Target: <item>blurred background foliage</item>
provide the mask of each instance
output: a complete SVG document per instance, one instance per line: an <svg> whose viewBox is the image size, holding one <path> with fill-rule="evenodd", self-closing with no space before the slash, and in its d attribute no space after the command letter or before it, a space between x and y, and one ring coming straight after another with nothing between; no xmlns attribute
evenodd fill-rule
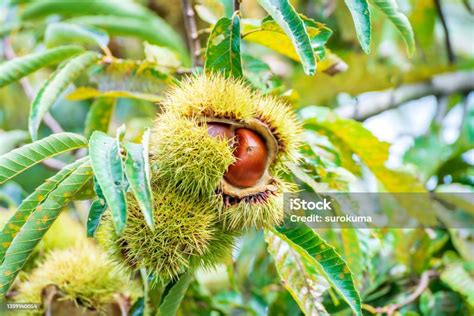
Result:
<svg viewBox="0 0 474 316"><path fill-rule="evenodd" d="M342 0L292 0L299 13L326 24L334 33L326 44L335 55L340 72L332 76L322 71L307 77L299 63L266 47L247 41L242 41L244 71L250 81L266 92L285 98L303 117L315 109L328 108L344 118L357 120L379 140L390 143L387 165L415 176L431 192L473 192L474 180L474 39L474 3L469 0L397 0L400 9L408 18L415 33L416 51L409 57L402 37L385 15L372 6L372 42L370 54L365 54L360 47L350 13ZM107 130L114 131L124 123L127 127L126 139L138 142L160 108L157 102L167 85L190 69L190 61L185 49L186 30L179 2L162 0L134 1L147 14L159 16L181 35L181 40L168 39L175 42L174 53L159 47L168 45L158 36L142 29L124 30L100 17L108 12L39 12L29 17L34 0L2 0L0 8L0 62L56 46L65 41L49 27L51 23L81 21L103 30L97 36L109 54L127 61L116 67L104 65L88 70L94 82L91 90L75 90L71 85L49 112L64 130L82 134L95 96L105 91L129 90L130 94L117 99ZM331 229L318 231L344 257L355 276L355 283L360 292L365 314L392 313L390 308L400 303L392 312L404 315L472 315L474 308L474 229L426 229L373 229L367 230ZM267 251L268 236L254 230L238 240L232 258L212 272L201 271L192 282L180 309L181 315L298 315L303 312L285 287L285 274L280 276L273 257ZM337 143L330 136L320 133L307 138L311 148L301 166L318 183L337 190L381 190L380 184L360 161L352 157L358 150ZM0 89L0 155L29 142L28 121L31 99L55 68L47 67L27 76L31 92L19 81ZM0 202L4 209L15 209L25 196L55 172L55 166L39 164L0 188ZM201 47L206 47L206 39L217 18L228 14L229 4L226 0L197 0L195 4ZM315 279L321 293L320 301L330 314L351 315L346 303L321 279ZM250 22L267 16L256 1L244 0L241 5L242 16ZM474 214L473 207L454 200L449 202L450 212L446 220L456 221L455 213ZM75 220L84 223L87 219L87 202L74 202L69 211ZM146 74L146 66L130 61L137 60L158 64L161 78L154 73ZM139 24L139 18L126 17L122 23L127 26ZM39 132L42 137L51 133L51 126L41 125ZM70 153L57 158L61 164L75 159ZM80 43L99 52L97 43ZM291 259L289 269L302 270ZM137 67L141 67L141 76L135 76ZM85 78L79 78L76 87L80 87ZM87 6L86 2L74 1L80 6Z"/></svg>

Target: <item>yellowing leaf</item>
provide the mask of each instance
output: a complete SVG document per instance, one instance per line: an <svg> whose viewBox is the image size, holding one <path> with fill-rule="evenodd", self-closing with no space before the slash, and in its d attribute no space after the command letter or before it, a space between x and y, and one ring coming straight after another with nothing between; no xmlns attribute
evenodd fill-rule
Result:
<svg viewBox="0 0 474 316"><path fill-rule="evenodd" d="M80 87L66 96L66 100L77 101L83 100L100 97L113 98L126 98L143 100L153 102L158 102L162 100L162 97L156 95L144 93L116 90L118 91L105 91L103 92L91 87Z"/></svg>
<svg viewBox="0 0 474 316"><path fill-rule="evenodd" d="M351 120L342 119L337 116L325 108L314 107L309 119L305 120L305 127L310 130L319 131L325 134L332 134L349 147L361 160L377 178L387 191L393 193L399 204L403 207L414 217L424 224L429 225L435 225L436 219L431 202L427 194L425 198L419 194L409 194L414 192L423 193L428 193L423 185L413 176L409 174L388 169L385 165L389 155L389 144L380 141L374 136L358 122Z"/></svg>

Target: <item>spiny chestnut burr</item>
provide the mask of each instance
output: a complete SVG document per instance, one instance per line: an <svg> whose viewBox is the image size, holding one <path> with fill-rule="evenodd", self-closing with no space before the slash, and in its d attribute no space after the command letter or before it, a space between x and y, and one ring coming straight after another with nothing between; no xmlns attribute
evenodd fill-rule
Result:
<svg viewBox="0 0 474 316"><path fill-rule="evenodd" d="M268 154L267 148L265 143L261 136L252 130L247 128L237 128L234 134L229 125L220 123L208 123L208 133L214 137L221 137L229 139L235 136L236 140L234 151L236 162L230 166L224 176L229 183L237 187L246 188L255 185L265 172L267 162Z"/></svg>

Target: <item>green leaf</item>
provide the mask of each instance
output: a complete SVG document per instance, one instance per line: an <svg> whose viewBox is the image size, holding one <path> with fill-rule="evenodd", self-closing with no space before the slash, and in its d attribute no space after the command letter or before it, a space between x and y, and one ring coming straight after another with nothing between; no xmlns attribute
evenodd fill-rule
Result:
<svg viewBox="0 0 474 316"><path fill-rule="evenodd" d="M314 75L316 71L316 59L313 53L313 49L311 45L311 42L302 20L295 10L287 0L258 0L259 4L267 11L283 30L291 40L296 50L304 70L307 75Z"/></svg>
<svg viewBox="0 0 474 316"><path fill-rule="evenodd" d="M262 20L261 25L253 25L247 22L244 26L244 33L242 37L246 41L262 45L294 60L300 62L300 59L297 52L293 46L291 40L277 23L270 17L267 17ZM311 42L313 52L317 61L325 59L327 49L325 48L325 44L332 34L332 31L323 24L317 22L302 15L299 16L302 19ZM320 69L320 65L318 62L318 69ZM328 66L326 68L321 70L327 70Z"/></svg>
<svg viewBox="0 0 474 316"><path fill-rule="evenodd" d="M89 138L94 131L101 131L107 133L108 129L113 113L115 105L115 98L98 97L91 106L87 115L85 123L84 133L85 137Z"/></svg>
<svg viewBox="0 0 474 316"><path fill-rule="evenodd" d="M155 102L161 101L164 90L175 81L173 77L167 73L161 71L160 66L152 62L145 61L123 60L114 60L110 62L99 65L95 65L90 72L90 83L94 85L92 88L87 86L78 88L70 94L65 97L69 100L82 100L91 98L102 97L118 98L122 97L140 99Z"/></svg>
<svg viewBox="0 0 474 316"><path fill-rule="evenodd" d="M385 166L389 153L389 144L380 141L367 130L358 122L340 118L326 108L316 107L307 108L309 118L305 120L305 128L311 130L322 133L324 135L332 134L336 137L360 158L361 162L367 166L388 192L395 193L399 193L394 195L400 205L406 209L410 214L421 222L426 225L433 225L437 222L434 212L428 211L434 209L427 194L425 198L422 194L402 194L405 193L426 193L424 186L413 176L407 173L400 172L389 169Z"/></svg>
<svg viewBox="0 0 474 316"><path fill-rule="evenodd" d="M408 54L410 56L414 53L415 49L415 42L414 33L410 23L408 19L404 14L399 11L397 4L395 0L370 0L373 5L382 11L388 18L398 30L401 34L404 41L406 45Z"/></svg>
<svg viewBox="0 0 474 316"><path fill-rule="evenodd" d="M125 173L131 189L145 218L146 223L153 229L153 199L151 187L150 177L148 160L148 155L144 155L148 152L144 150L144 146L148 146L148 143L142 145L131 143L125 143L124 145L127 152L127 156L125 162Z"/></svg>
<svg viewBox="0 0 474 316"><path fill-rule="evenodd" d="M65 44L72 43L84 45L95 45L99 47L106 47L109 42L109 37L107 33L95 27L84 25L80 25L63 22L50 23L45 32L45 38L44 40L47 47L54 47Z"/></svg>
<svg viewBox="0 0 474 316"><path fill-rule="evenodd" d="M371 39L371 23L370 12L367 0L345 0L345 3L349 10L352 16L354 23L358 39L362 48L367 55L370 51Z"/></svg>
<svg viewBox="0 0 474 316"><path fill-rule="evenodd" d="M154 103L158 103L163 100L163 96L148 93L136 92L123 90L119 90L101 91L95 88L89 87L78 87L78 88L66 96L66 99L70 101L79 101L97 98L106 98L110 99L123 98L133 99L151 102ZM130 83L124 82L125 86Z"/></svg>
<svg viewBox="0 0 474 316"><path fill-rule="evenodd" d="M329 315L321 303L323 294L329 287L326 280L319 275L312 264L297 252L286 242L270 231L265 231L265 239L268 245L268 250L274 259L277 271L284 286L295 300L305 315Z"/></svg>
<svg viewBox="0 0 474 316"><path fill-rule="evenodd" d="M30 138L29 133L23 130L12 130L8 131L0 131L0 144L2 144L2 147L0 149L0 155L6 154L15 148L20 144L30 140Z"/></svg>
<svg viewBox="0 0 474 316"><path fill-rule="evenodd" d="M456 263L452 264L449 264L441 274L440 279L452 289L457 292L466 297L468 304L474 309L474 278L464 267L462 263ZM472 273L472 267L471 270Z"/></svg>
<svg viewBox="0 0 474 316"><path fill-rule="evenodd" d="M42 52L19 57L7 62L0 64L0 87L2 87L18 80L42 68L65 60L83 51L82 47L76 46L63 46Z"/></svg>
<svg viewBox="0 0 474 316"><path fill-rule="evenodd" d="M93 237L100 223L103 214L107 209L107 204L103 195L103 193L96 181L94 181L94 188L98 198L92 202L89 210L87 224L87 237Z"/></svg>
<svg viewBox="0 0 474 316"><path fill-rule="evenodd" d="M168 316L172 316L176 315L176 313L192 280L193 276L192 273L187 273L182 275L169 291L166 296L163 300L159 308L159 315Z"/></svg>
<svg viewBox="0 0 474 316"><path fill-rule="evenodd" d="M353 276L346 263L338 253L312 229L305 225L300 223L290 223L277 228L273 231L275 235L287 242L293 249L314 266L317 267L331 285L341 296L345 300L356 315L362 315L361 308L361 302L358 290L354 286Z"/></svg>
<svg viewBox="0 0 474 316"><path fill-rule="evenodd" d="M54 0L50 1L36 1L27 5L21 15L22 20L35 19L41 18L53 14L60 14L66 16L78 16L90 14L107 14L112 16L131 17L142 19L150 18L152 13L143 7L132 2L127 1L123 2L104 0L88 0L86 5L85 5L79 1L69 1Z"/></svg>
<svg viewBox="0 0 474 316"><path fill-rule="evenodd" d="M108 15L95 15L93 16L82 16L68 20L68 22L93 26L101 29L105 31L111 36L126 36L135 37L144 41L147 41L152 44L169 47L179 54L184 64L189 64L189 55L185 45L179 35L167 24L159 18L156 20L151 21L147 19L141 19L125 17L118 18Z"/></svg>
<svg viewBox="0 0 474 316"><path fill-rule="evenodd" d="M12 151L4 155L0 156L0 184L5 182L40 162L44 160L66 152L72 150L87 146L87 140L79 135L71 133L60 133L58 134L54 134L35 142L26 145Z"/></svg>
<svg viewBox="0 0 474 316"><path fill-rule="evenodd" d="M78 20L105 30L111 35L115 35L136 36L153 43L174 48L185 60L189 59L186 47L179 34L168 24L161 18L143 6L129 1L95 0L89 0L86 5L80 1L40 1L29 4L22 13L21 17L23 20L39 18L54 14L58 14L69 17L78 16Z"/></svg>
<svg viewBox="0 0 474 316"><path fill-rule="evenodd" d="M62 66L55 72L50 77L45 83L32 102L29 119L29 130L33 140L37 140L37 131L44 116L62 93L74 80L78 78L85 69L98 60L99 56L97 53L91 52L86 52L72 59Z"/></svg>
<svg viewBox="0 0 474 316"><path fill-rule="evenodd" d="M24 199L15 212L4 225L0 234L0 262L2 262L5 254L15 236L20 230L28 218L37 208L61 182L75 170L80 165L86 160L82 159L65 167L55 175L47 180L34 191L34 192Z"/></svg>
<svg viewBox="0 0 474 316"><path fill-rule="evenodd" d="M0 268L0 298L4 298L9 288L17 275L22 268L36 246L38 244L64 208L71 200L74 195L81 190L84 185L92 178L92 172L89 161L83 163L65 179L50 193L46 199L30 216L24 225L15 237L7 251L2 265Z"/></svg>
<svg viewBox="0 0 474 316"><path fill-rule="evenodd" d="M206 52L206 56L205 69L218 72L222 72L227 76L242 77L242 67L240 47L241 43L240 28L240 18L236 12L231 19L224 17L217 21L209 37Z"/></svg>
<svg viewBox="0 0 474 316"><path fill-rule="evenodd" d="M111 210L112 216L117 233L121 233L125 227L126 220L127 208L124 187L125 180L122 163L117 140L101 132L97 131L91 135L89 147L90 149L90 158L96 179L104 195L106 202Z"/></svg>
<svg viewBox="0 0 474 316"><path fill-rule="evenodd" d="M455 144L459 148L464 151L465 150L472 149L472 145L474 142L474 106L472 103L467 105L467 108L465 112L461 128L461 132L459 137ZM465 100L464 102L469 102Z"/></svg>

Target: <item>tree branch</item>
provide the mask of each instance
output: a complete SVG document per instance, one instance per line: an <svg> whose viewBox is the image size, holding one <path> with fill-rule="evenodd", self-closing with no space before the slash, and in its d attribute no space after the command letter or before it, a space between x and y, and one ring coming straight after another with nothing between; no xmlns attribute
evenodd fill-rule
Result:
<svg viewBox="0 0 474 316"><path fill-rule="evenodd" d="M408 84L384 91L376 92L372 92L360 95L356 104L343 105L335 110L336 113L345 118L351 118L359 121L363 121L368 118L399 106L409 101L432 95L440 96L445 95L449 95L457 92L464 93L474 90L474 71L459 71L461 72L446 73L435 76L429 80L418 83Z"/></svg>
<svg viewBox="0 0 474 316"><path fill-rule="evenodd" d="M193 0L181 0L182 6L182 10L184 18L186 33L188 44L191 54L192 60L192 64L193 68L198 66L202 66L202 63L200 59L201 52L201 48L198 36L197 28L195 18L195 14L191 2Z"/></svg>
<svg viewBox="0 0 474 316"><path fill-rule="evenodd" d="M375 308L376 313L385 313L389 316L393 315L395 312L397 310L404 306L408 305L412 303L426 290L429 285L430 278L437 275L437 272L433 270L423 272L418 285L414 292L410 295L403 301L399 303L395 304L387 305L389 306L379 307Z"/></svg>
<svg viewBox="0 0 474 316"><path fill-rule="evenodd" d="M434 0L435 5L437 13L440 19L444 33L445 44L448 58L449 65L455 63L456 59L452 48L449 31L446 20L441 4L441 0Z"/></svg>
<svg viewBox="0 0 474 316"><path fill-rule="evenodd" d="M240 11L240 7L242 0L234 0L234 12L239 11Z"/></svg>

